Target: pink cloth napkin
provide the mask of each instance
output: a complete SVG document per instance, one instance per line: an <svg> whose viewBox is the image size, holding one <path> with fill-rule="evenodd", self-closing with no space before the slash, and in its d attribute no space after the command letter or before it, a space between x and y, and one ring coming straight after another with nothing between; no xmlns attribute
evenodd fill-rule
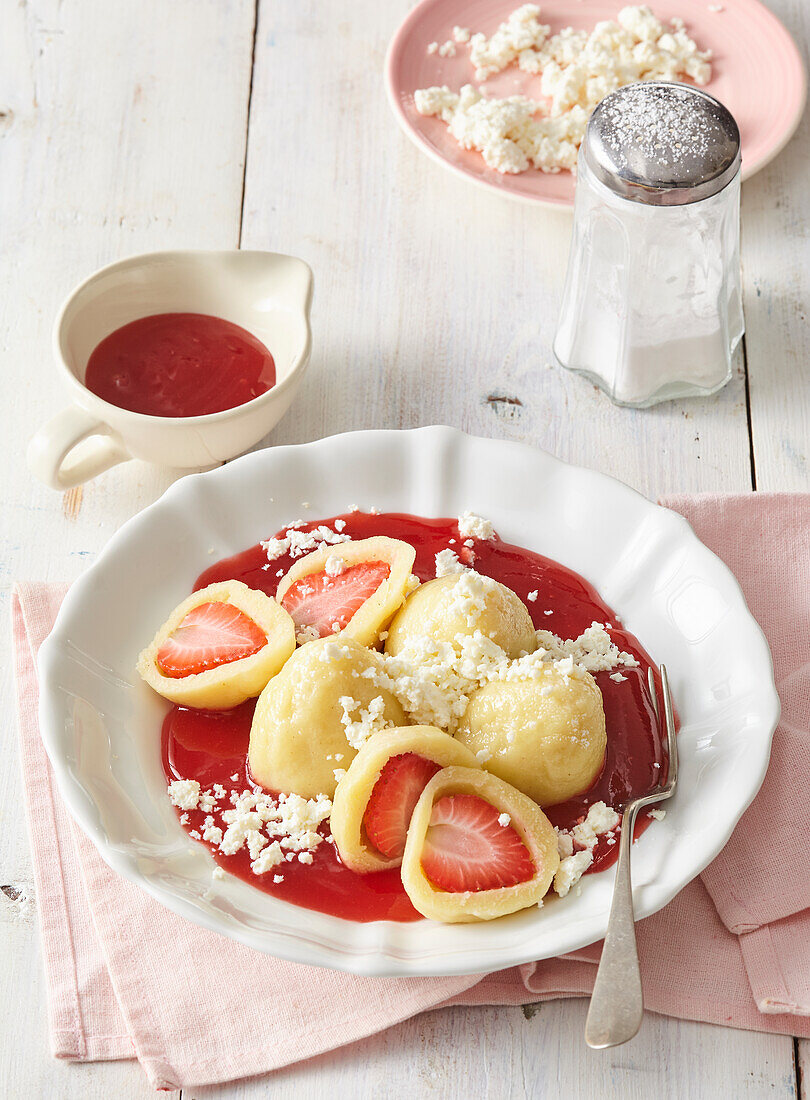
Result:
<svg viewBox="0 0 810 1100"><path fill-rule="evenodd" d="M429 1008L450 1004L515 1004L585 994L591 990L600 944L567 956L485 976L439 979L368 979L274 960L181 920L135 886L113 874L69 817L59 798L37 728L36 652L51 627L65 590L63 586L29 584L18 587L13 608L21 755L48 992L51 1042L54 1056L80 1061L137 1057L156 1088L195 1086L263 1073L358 1040ZM719 858L665 909L637 926L646 1003L655 1012L756 1030L810 1036L810 859L797 790L810 787L810 495L760 494L680 498L667 502L690 521L701 539L731 566L771 644L783 711L765 784Z"/></svg>

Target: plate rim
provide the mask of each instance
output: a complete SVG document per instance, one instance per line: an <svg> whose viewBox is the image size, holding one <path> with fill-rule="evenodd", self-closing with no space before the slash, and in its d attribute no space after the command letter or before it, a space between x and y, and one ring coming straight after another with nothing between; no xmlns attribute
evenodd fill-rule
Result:
<svg viewBox="0 0 810 1100"><path fill-rule="evenodd" d="M197 925L284 960L326 967L365 976L454 976L480 973L480 955L465 947L451 955L396 953L388 942L356 947L344 942L340 953L323 941L296 937L281 928L268 933L225 922L185 897L160 888L139 870L134 856L110 842L91 813L92 797L60 756L56 696L49 688L69 622L91 589L96 571L126 543L131 529L147 515L180 497L202 478L218 478L235 466L284 461L302 448L330 447L335 441L351 439L382 444L391 435L493 445L541 458L552 465L601 481L607 478L615 489L650 509L667 513L668 522L681 526L731 583L742 610L748 616L768 680L763 679L763 694L768 696L766 751L756 775L750 775L746 796L733 821L714 834L714 843L707 847L681 883L668 891L665 900L642 913L646 917L666 906L719 854L762 785L770 760L773 736L780 718L780 704L775 684L772 657L764 633L751 612L739 582L728 566L701 541L685 517L653 501L615 477L559 459L548 452L521 442L474 436L454 428L436 425L411 429L371 429L340 433L313 441L258 450L217 468L178 478L158 499L128 520L109 540L90 567L75 581L66 594L51 631L40 648L37 660L40 687L38 712L40 733L53 769L59 792L68 810L112 870L139 886L167 908ZM537 960L538 955L523 950L490 969L494 970ZM576 950L602 937L587 935L577 947L565 946L566 951ZM377 922L377 928L386 929L391 922ZM334 922L343 923L341 918L329 917Z"/></svg>

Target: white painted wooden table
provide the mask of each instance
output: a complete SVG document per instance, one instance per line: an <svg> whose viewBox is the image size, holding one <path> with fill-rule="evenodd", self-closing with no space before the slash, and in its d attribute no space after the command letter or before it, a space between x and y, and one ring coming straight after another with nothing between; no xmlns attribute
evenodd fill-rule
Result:
<svg viewBox="0 0 810 1100"><path fill-rule="evenodd" d="M384 99L381 71L387 41L410 4L402 0L0 0L0 344L3 359L2 554L4 610L14 578L73 580L123 521L154 500L177 475L132 462L63 497L33 482L24 467L24 446L34 427L63 404L49 362L50 327L57 305L74 283L99 265L139 251L169 247L262 248L295 253L310 262L316 276L313 361L298 403L266 443L301 442L346 429L448 423L478 434L529 441L561 457L617 475L651 497L680 490L810 489L807 295L810 284L810 195L806 186L809 122L775 163L743 187L743 253L747 334L732 383L713 400L671 403L641 414L613 407L597 390L552 366L551 344L571 228L570 215L513 204L456 180L419 154L398 131ZM810 1071L809 1047L794 1040L648 1016L637 1039L612 1053L589 1053L581 1040L586 1003L576 1000L528 1008L461 1008L430 1013L377 1037L260 1081L183 1092L186 1099L315 1096L649 1098L797 1097ZM13 680L5 628L1 666L4 767L0 773L0 915L2 923L0 1096L139 1099L153 1094L136 1062L69 1066L51 1061L15 744ZM801 44L810 36L806 0L770 0Z"/></svg>

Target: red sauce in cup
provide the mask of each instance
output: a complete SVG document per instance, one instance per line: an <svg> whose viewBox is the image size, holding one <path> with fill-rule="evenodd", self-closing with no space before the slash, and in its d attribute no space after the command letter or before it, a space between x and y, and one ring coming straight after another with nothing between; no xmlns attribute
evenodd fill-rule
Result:
<svg viewBox="0 0 810 1100"><path fill-rule="evenodd" d="M639 668L622 668L623 682L613 681L608 671L594 674L602 692L607 728L607 750L602 772L590 790L545 812L553 824L569 830L587 814L590 805L600 800L620 811L626 802L665 781L668 765L663 734L655 717L647 686L647 669L653 663L636 638L622 627L616 616L585 579L556 562L496 538L489 541L475 540L475 569L508 585L525 601L537 629L549 630L564 638L577 637L595 621L608 625L613 642L639 660ZM273 883L274 874L254 875L245 849L229 857L213 849L214 858L222 867L256 887L296 905L357 921L421 919L403 890L398 869L362 875L345 868L332 844L320 844L310 865L287 862L276 869L284 881ZM227 712L204 712L174 706L164 721L162 739L164 769L168 780L196 778L204 789L220 782L227 790L257 789L245 768L254 700ZM404 540L416 548L415 574L424 582L435 577L435 555L455 539L454 548L464 561L465 550L454 519L431 520L403 514L368 514L357 512L335 517L345 521L344 533L357 540L381 534ZM265 551L258 545L209 567L197 580L195 589L233 578L273 596L280 578L293 562L285 555L268 564ZM604 869L616 860L619 844L601 836L588 873ZM186 829L201 830L205 813L190 810ZM646 828L650 819L643 813L636 824L636 836ZM324 523L334 528L334 518L301 525L304 531ZM529 602L528 594L537 591L537 597Z"/></svg>
<svg viewBox="0 0 810 1100"><path fill-rule="evenodd" d="M90 356L85 375L85 387L107 402L133 412L162 417L188 417L212 414L244 404L273 388L276 380L274 359L266 346L248 331L222 318L197 313L164 313L141 318L116 330L99 343Z"/></svg>

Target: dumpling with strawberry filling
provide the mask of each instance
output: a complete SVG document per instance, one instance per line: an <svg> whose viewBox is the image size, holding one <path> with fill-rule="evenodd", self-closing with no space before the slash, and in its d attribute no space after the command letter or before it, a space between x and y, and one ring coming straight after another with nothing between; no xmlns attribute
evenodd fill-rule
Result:
<svg viewBox="0 0 810 1100"><path fill-rule="evenodd" d="M483 761L485 768L519 789L543 807L563 802L589 789L602 771L607 743L606 725L602 694L593 676L577 666L568 667L564 661L539 665L531 678L485 684L473 692L454 735Z"/></svg>
<svg viewBox="0 0 810 1100"><path fill-rule="evenodd" d="M438 642L456 643L460 636L468 637L481 633L502 648L510 659L535 651L537 644L536 633L528 610L515 592L493 578L471 571L435 578L420 585L396 614L390 626L385 646L387 654L396 656L404 652L421 637L428 636Z"/></svg>
<svg viewBox="0 0 810 1100"><path fill-rule="evenodd" d="M452 766L439 771L424 787L411 817L401 869L402 883L414 907L427 918L449 923L489 920L541 903L551 884L559 864L556 832L542 811L530 798L503 781L483 770Z"/></svg>
<svg viewBox="0 0 810 1100"><path fill-rule="evenodd" d="M337 786L331 819L331 830L343 863L355 872L373 872L398 866L401 862L412 812L426 784L441 768L454 765L476 768L478 764L472 752L448 734L433 726L411 726L374 733L363 745Z"/></svg>
<svg viewBox="0 0 810 1100"><path fill-rule="evenodd" d="M415 558L415 549L405 542L381 535L363 540L343 542L337 546L326 546L298 560L279 583L276 598L294 619L298 641L303 642L340 633L364 645L375 645L416 581L410 574Z"/></svg>
<svg viewBox="0 0 810 1100"><path fill-rule="evenodd" d="M294 626L291 618L274 599L235 580L216 583L194 593L177 606L138 659L137 668L140 675L155 691L173 703L200 709L227 709L258 695L295 650Z"/></svg>
<svg viewBox="0 0 810 1100"><path fill-rule="evenodd" d="M389 689L380 654L346 638L323 638L298 648L278 675L273 678L259 698L251 726L248 761L252 778L268 791L294 793L306 798L335 794L337 775L347 770L366 738L383 729L408 724L402 706Z"/></svg>

